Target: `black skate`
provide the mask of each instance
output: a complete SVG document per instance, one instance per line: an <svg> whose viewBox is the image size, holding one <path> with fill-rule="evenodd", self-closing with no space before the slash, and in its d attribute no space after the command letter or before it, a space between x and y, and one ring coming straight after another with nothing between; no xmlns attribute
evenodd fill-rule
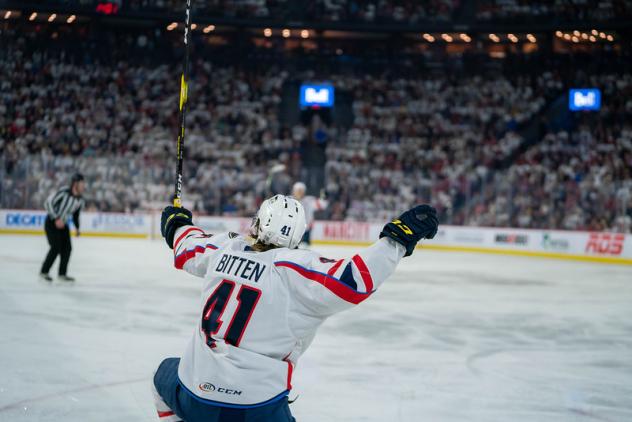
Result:
<svg viewBox="0 0 632 422"><path fill-rule="evenodd" d="M41 281L52 282L53 279L46 273L40 273L39 277Z"/></svg>

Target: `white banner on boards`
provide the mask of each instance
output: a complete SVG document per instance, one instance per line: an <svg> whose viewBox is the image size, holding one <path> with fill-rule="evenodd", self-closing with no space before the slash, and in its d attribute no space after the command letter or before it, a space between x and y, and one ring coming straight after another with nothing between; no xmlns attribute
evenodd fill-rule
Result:
<svg viewBox="0 0 632 422"><path fill-rule="evenodd" d="M116 213L82 212L80 216L80 228L82 233L88 235L116 236L127 237L148 237L151 232L152 222L152 215L145 213L134 214ZM38 210L0 210L0 231L7 233L34 233L43 232L47 212ZM75 228L71 218L68 222L71 229Z"/></svg>
<svg viewBox="0 0 632 422"><path fill-rule="evenodd" d="M632 259L632 235L619 233L549 230L540 230L509 228L472 227L441 225L435 239L424 241L424 245L430 248L472 251L506 251L513 254L537 254L543 256L573 256L598 257L628 260ZM143 237L160 238L160 213L115 213L81 212L81 231L87 235L100 236ZM378 223L347 221L316 221L311 232L312 241L319 243L362 246L376 241L384 224ZM0 211L0 233L42 233L46 216L46 212L39 210L17 210L5 209ZM230 231L248 236L252 220L248 218L194 215L194 222L208 233L218 233Z"/></svg>

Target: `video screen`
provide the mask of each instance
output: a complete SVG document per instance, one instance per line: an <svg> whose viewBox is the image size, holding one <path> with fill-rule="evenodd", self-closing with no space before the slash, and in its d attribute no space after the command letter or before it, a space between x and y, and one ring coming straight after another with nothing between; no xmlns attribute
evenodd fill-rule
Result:
<svg viewBox="0 0 632 422"><path fill-rule="evenodd" d="M334 103L334 89L333 85L324 83L326 84L303 84L300 88L300 107L333 107Z"/></svg>
<svg viewBox="0 0 632 422"><path fill-rule="evenodd" d="M569 92L569 110L574 111L592 110L594 111L599 110L601 105L601 93L599 89L571 89Z"/></svg>

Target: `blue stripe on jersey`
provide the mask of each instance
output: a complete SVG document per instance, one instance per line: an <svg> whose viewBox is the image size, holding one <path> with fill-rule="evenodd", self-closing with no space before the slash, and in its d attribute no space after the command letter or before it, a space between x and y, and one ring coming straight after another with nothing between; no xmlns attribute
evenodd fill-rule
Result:
<svg viewBox="0 0 632 422"><path fill-rule="evenodd" d="M290 390L286 390L278 395L266 401L260 403L248 405L244 405L228 403L221 402L205 399L200 397L196 395L187 388L178 377L178 381L185 392L193 398L198 401L205 404L213 406L222 407L234 408L241 409L254 408L264 406L275 402L284 398L288 396Z"/></svg>
<svg viewBox="0 0 632 422"><path fill-rule="evenodd" d="M205 244L207 245L197 245L195 246L191 249L186 249L179 254L175 256L176 259L182 256L183 254L188 253L194 252L199 253L204 253L207 248L213 250L217 250L218 248L217 246L209 243Z"/></svg>
<svg viewBox="0 0 632 422"><path fill-rule="evenodd" d="M346 284L352 288L357 291L357 284L353 277L352 267L351 266L351 262L346 265L346 266L340 278L340 281L345 284Z"/></svg>

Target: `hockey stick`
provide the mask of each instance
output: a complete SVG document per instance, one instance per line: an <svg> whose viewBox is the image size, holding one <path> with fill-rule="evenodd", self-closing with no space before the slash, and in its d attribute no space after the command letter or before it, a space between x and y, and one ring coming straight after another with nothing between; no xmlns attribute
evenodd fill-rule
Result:
<svg viewBox="0 0 632 422"><path fill-rule="evenodd" d="M272 192L272 181L274 176L279 173L285 171L286 167L284 164L275 164L268 172L268 173L265 184L265 196L267 197L271 196Z"/></svg>
<svg viewBox="0 0 632 422"><path fill-rule="evenodd" d="M187 107L188 91L189 63L190 40L191 24L191 0L186 0L186 11L184 37L185 51L185 55L183 72L181 78L179 107L180 117L180 129L177 140L177 163L176 172L175 193L173 203L175 207L182 207L182 182L183 154L185 131L186 111Z"/></svg>

